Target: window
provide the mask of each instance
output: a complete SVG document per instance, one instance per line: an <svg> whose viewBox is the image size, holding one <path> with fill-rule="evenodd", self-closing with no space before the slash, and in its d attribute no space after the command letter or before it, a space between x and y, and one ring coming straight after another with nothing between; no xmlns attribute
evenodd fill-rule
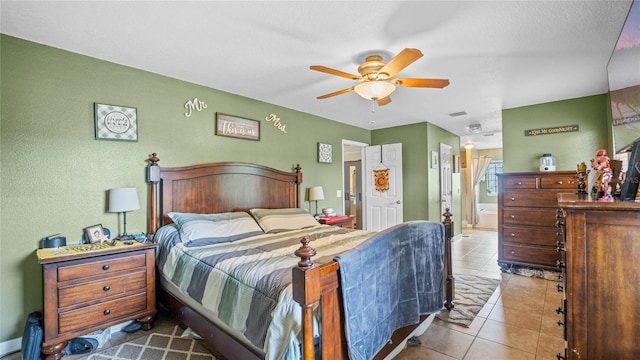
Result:
<svg viewBox="0 0 640 360"><path fill-rule="evenodd" d="M503 161L497 162L491 162L488 167L486 174L487 195L492 196L497 196L498 190L498 180L496 174L501 174L503 171Z"/></svg>

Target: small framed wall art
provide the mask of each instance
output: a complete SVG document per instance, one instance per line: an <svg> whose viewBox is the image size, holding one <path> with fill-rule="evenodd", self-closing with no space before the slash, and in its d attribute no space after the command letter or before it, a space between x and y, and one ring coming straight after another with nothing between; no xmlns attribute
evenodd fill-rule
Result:
<svg viewBox="0 0 640 360"><path fill-rule="evenodd" d="M434 169L438 169L439 167L439 156L437 151L432 151L431 154L431 168Z"/></svg>
<svg viewBox="0 0 640 360"><path fill-rule="evenodd" d="M318 162L321 163L332 163L332 145L330 144L322 143L318 143Z"/></svg>
<svg viewBox="0 0 640 360"><path fill-rule="evenodd" d="M95 138L101 140L138 141L137 128L137 112L136 108L113 105L94 103L95 121Z"/></svg>

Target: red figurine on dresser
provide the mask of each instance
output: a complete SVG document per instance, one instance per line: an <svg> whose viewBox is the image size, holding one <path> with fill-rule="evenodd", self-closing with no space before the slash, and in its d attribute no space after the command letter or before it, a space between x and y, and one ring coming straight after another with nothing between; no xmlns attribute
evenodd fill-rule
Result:
<svg viewBox="0 0 640 360"><path fill-rule="evenodd" d="M596 192L596 196L599 202L612 202L614 201L611 190L610 183L612 179L612 172L609 158L605 149L599 149L596 154L596 158L591 159L591 165L594 170L596 170L596 174L594 180L596 184L595 188Z"/></svg>

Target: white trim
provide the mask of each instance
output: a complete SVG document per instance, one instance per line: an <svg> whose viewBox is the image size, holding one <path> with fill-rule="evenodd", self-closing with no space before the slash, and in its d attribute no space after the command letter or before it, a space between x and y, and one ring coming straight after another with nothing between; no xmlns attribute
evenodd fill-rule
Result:
<svg viewBox="0 0 640 360"><path fill-rule="evenodd" d="M10 354L21 350L22 344L22 337L21 337L19 338L18 338L6 341L0 343L0 358Z"/></svg>

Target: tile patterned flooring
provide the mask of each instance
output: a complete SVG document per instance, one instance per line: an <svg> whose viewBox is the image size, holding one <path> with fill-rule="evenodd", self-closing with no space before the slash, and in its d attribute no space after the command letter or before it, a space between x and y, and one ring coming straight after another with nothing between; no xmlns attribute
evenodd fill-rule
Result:
<svg viewBox="0 0 640 360"><path fill-rule="evenodd" d="M501 273L497 264L497 231L465 230L462 237L457 237L452 244L452 251L454 274L473 274L500 279L501 283L469 328L456 325L435 319L424 334L420 336L421 346L405 348L395 359L400 360L527 360L556 360L556 353L563 351L564 345L562 329L556 322L562 318L554 311L561 303L561 294L556 291L557 282L540 279ZM128 335L123 333L111 337L111 346L145 334L141 332ZM168 325L175 323L170 317L160 315L155 327ZM20 359L19 352L2 359ZM81 355L63 357L67 360L80 359Z"/></svg>
<svg viewBox="0 0 640 360"><path fill-rule="evenodd" d="M562 318L554 310L561 305L562 295L556 288L557 282L529 277L501 273L497 263L497 231L465 230L462 236L455 239L452 244L452 253L454 274L474 274L503 280L469 328L452 324L436 319L420 338L421 346L405 348L395 359L400 360L504 360L555 360L558 353L564 350L563 329L556 324Z"/></svg>

